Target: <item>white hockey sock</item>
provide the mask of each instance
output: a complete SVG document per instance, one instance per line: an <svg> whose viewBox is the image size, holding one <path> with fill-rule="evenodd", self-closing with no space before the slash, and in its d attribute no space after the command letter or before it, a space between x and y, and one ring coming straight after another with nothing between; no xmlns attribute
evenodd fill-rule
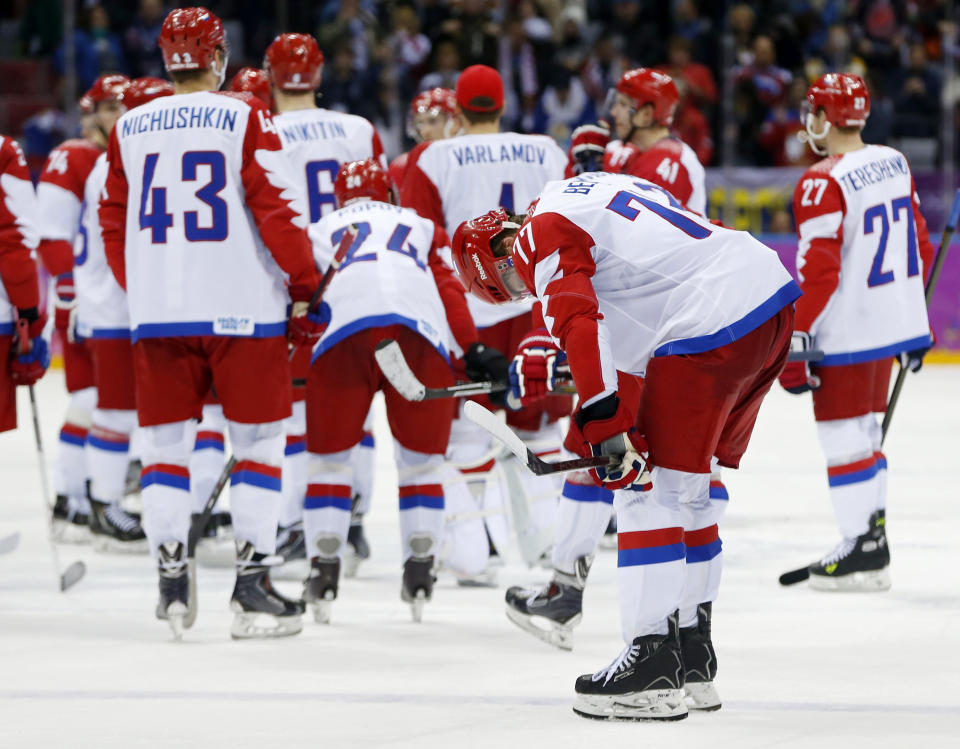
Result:
<svg viewBox="0 0 960 749"><path fill-rule="evenodd" d="M875 449L876 418L873 414L846 419L817 422L818 437L827 460L827 474L831 500L841 535L845 538L854 538L867 532L870 516L884 499L885 483L879 478L879 451Z"/></svg>
<svg viewBox="0 0 960 749"><path fill-rule="evenodd" d="M354 492L359 497L356 509L357 514L364 515L369 511L372 498L375 475L375 442L372 430L372 405L371 410L368 414L364 426L364 432L361 441L354 449L352 460L354 481Z"/></svg>
<svg viewBox="0 0 960 749"><path fill-rule="evenodd" d="M136 423L136 411L130 410L95 409L93 416L93 423L87 438L86 452L87 462L91 478L91 497L101 502L110 502L119 501L124 494L129 456L130 435Z"/></svg>
<svg viewBox="0 0 960 749"><path fill-rule="evenodd" d="M593 554L609 523L615 493L594 483L586 472L567 474L558 504L552 558L554 569L567 574L574 574L574 565L578 558Z"/></svg>
<svg viewBox="0 0 960 749"><path fill-rule="evenodd" d="M269 555L275 553L281 494L281 467L285 438L282 421L259 424L242 424L230 421L228 425L231 442L237 462L231 475L230 503L234 536L237 541L246 541L252 543L256 552Z"/></svg>
<svg viewBox="0 0 960 749"><path fill-rule="evenodd" d="M711 477L704 476L702 482L697 484L701 496L681 506L684 512L684 541L686 548L686 580L679 610L679 626L684 627L694 626L697 622L697 608L700 603L713 602L718 594L722 570L722 545L719 535L718 525L728 505L726 490L717 472Z"/></svg>
<svg viewBox="0 0 960 749"><path fill-rule="evenodd" d="M306 429L305 404L303 401L293 402L293 414L284 421L286 440L282 469L283 476L279 523L284 528L302 520L304 499L306 491L307 476Z"/></svg>
<svg viewBox="0 0 960 749"><path fill-rule="evenodd" d="M91 387L76 391L71 394L64 423L59 435L59 445L54 472L55 493L83 499L82 503L88 506L86 500L86 482L90 478L85 448L93 413L97 400L96 388Z"/></svg>
<svg viewBox="0 0 960 749"><path fill-rule="evenodd" d="M341 557L349 530L353 493L353 470L351 462L351 449L335 453L309 455L309 479L306 491L303 518L307 557Z"/></svg>
<svg viewBox="0 0 960 749"><path fill-rule="evenodd" d="M426 454L407 449L396 443L395 450L399 479L398 489L403 562L411 556L437 555L437 546L443 530L445 499L443 483L444 475L444 456L439 454Z"/></svg>
<svg viewBox="0 0 960 749"><path fill-rule="evenodd" d="M220 405L204 405L202 419L198 427L190 461L192 505L192 512L201 513L224 467L225 459L225 444L224 433L226 429L226 422Z"/></svg>
<svg viewBox="0 0 960 749"><path fill-rule="evenodd" d="M142 525L148 539L151 551L154 555L161 544L171 541L187 544L190 522L191 506L189 460L196 429L196 421L185 421L150 427L145 427L141 430L143 452L142 459L144 466L141 476L141 493L143 508Z"/></svg>

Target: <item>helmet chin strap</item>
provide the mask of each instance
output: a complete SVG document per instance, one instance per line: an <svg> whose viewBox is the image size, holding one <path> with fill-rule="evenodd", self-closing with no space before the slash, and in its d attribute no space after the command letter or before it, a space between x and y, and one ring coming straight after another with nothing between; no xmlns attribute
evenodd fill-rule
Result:
<svg viewBox="0 0 960 749"><path fill-rule="evenodd" d="M808 144L813 151L819 155L827 155L828 151L816 142L825 139L831 127L831 123L827 120L822 131L818 133L813 130L814 116L812 113L808 113L805 122L805 130L797 132L797 138L802 142Z"/></svg>
<svg viewBox="0 0 960 749"><path fill-rule="evenodd" d="M216 74L218 82L216 87L218 91L224 84L228 61L228 54L226 50L223 50L223 58L222 63L218 69L215 63L211 65L211 70Z"/></svg>

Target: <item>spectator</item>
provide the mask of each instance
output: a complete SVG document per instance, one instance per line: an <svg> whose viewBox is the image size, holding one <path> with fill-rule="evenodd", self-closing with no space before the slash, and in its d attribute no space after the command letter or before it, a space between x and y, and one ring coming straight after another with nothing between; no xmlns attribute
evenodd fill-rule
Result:
<svg viewBox="0 0 960 749"><path fill-rule="evenodd" d="M700 109L690 101L689 96L685 96L682 88L678 85L681 95L675 115L672 132L694 150L700 163L705 166L712 164L714 156L714 145L709 122Z"/></svg>
<svg viewBox="0 0 960 749"><path fill-rule="evenodd" d="M594 122L596 118L596 111L593 103L587 95L581 82L572 72L561 65L556 65L553 77L553 82L547 86L539 100L533 123L533 132L551 135L565 150L568 146L571 132L580 125Z"/></svg>
<svg viewBox="0 0 960 749"><path fill-rule="evenodd" d="M340 47L347 43L352 49L352 59L355 71L363 74L371 65L377 30L377 19L369 9L362 6L360 0L340 0L334 17L320 26L317 38L321 49ZM324 10L325 15L329 14L334 4L329 4Z"/></svg>
<svg viewBox="0 0 960 749"><path fill-rule="evenodd" d="M395 65L394 74L398 83L400 96L404 100L411 99L416 90L416 84L425 72L425 64L433 46L429 38L421 32L417 14L410 5L400 5L395 8L393 14L393 32L388 41L390 55Z"/></svg>
<svg viewBox="0 0 960 749"><path fill-rule="evenodd" d="M324 67L320 90L325 108L360 115L370 120L374 119L379 101L371 93L377 90L376 81L365 72L357 72L354 48L348 38L344 42L334 47L331 55Z"/></svg>
<svg viewBox="0 0 960 749"><path fill-rule="evenodd" d="M767 165L772 163L771 154L760 146L759 138L761 125L767 120L770 109L784 103L792 77L789 72L776 66L772 39L764 35L758 35L754 41L752 63L734 68L735 96L734 107L737 129L736 149L741 160L746 164Z"/></svg>
<svg viewBox="0 0 960 749"><path fill-rule="evenodd" d="M622 74L631 67L622 50L621 38L610 35L603 35L594 43L592 52L584 64L581 76L585 89L593 101L599 105L605 105L608 92L614 89ZM606 116L605 112L600 116Z"/></svg>
<svg viewBox="0 0 960 749"><path fill-rule="evenodd" d="M419 89L422 91L438 87L455 89L461 66L459 48L454 40L447 38L437 43L434 48L434 58L431 72L424 76L420 83Z"/></svg>
<svg viewBox="0 0 960 749"><path fill-rule="evenodd" d="M717 47L716 40L713 35L713 26L709 18L701 14L694 0L677 0L674 5L674 36L685 39L689 44L689 53L692 59L707 65L716 67L717 53Z"/></svg>
<svg viewBox="0 0 960 749"><path fill-rule="evenodd" d="M768 155L766 160L776 166L782 167L791 166L808 166L820 158L807 145L798 139L797 134L805 128L804 120L807 83L803 78L797 78L791 83L786 101L773 107L770 111L760 130L758 142Z"/></svg>
<svg viewBox="0 0 960 749"><path fill-rule="evenodd" d="M98 71L110 71L129 72L120 40L110 29L110 20L106 10L102 5L94 5L89 10L89 35L97 60Z"/></svg>
<svg viewBox="0 0 960 749"><path fill-rule="evenodd" d="M80 89L87 90L101 74L113 72L124 73L128 72L119 40L109 32L109 20L103 6L95 5L87 12L84 27L77 27L74 31L73 38L75 71ZM61 75L65 72L65 48L62 44L54 55L54 66Z"/></svg>
<svg viewBox="0 0 960 749"><path fill-rule="evenodd" d="M894 136L929 137L936 137L938 129L941 89L941 78L938 70L928 62L925 47L918 42L909 46L909 65L895 76L896 85L894 89L895 115L893 130Z"/></svg>
<svg viewBox="0 0 960 749"><path fill-rule="evenodd" d="M609 33L622 38L623 48L632 61L643 67L652 67L665 57L664 41L668 36L670 4L666 2L651 2L645 3L640 0L612 0L612 23Z"/></svg>
<svg viewBox="0 0 960 749"><path fill-rule="evenodd" d="M749 65L753 58L752 46L755 31L756 17L754 10L747 3L740 3L731 7L728 16L728 29L733 38L734 48L734 58L737 64L744 66Z"/></svg>
<svg viewBox="0 0 960 749"><path fill-rule="evenodd" d="M715 79L709 68L705 65L693 61L691 55L691 42L686 38L677 36L672 38L668 45L668 63L658 68L671 76L683 96L684 92L692 105L701 108L711 108L717 102L718 94Z"/></svg>
<svg viewBox="0 0 960 749"><path fill-rule="evenodd" d="M503 124L508 130L524 132L532 131L539 90L537 64L533 45L526 36L523 23L519 18L513 18L507 22L504 35L500 41L499 70L504 83L505 109Z"/></svg>
<svg viewBox="0 0 960 749"><path fill-rule="evenodd" d="M454 38L459 49L461 61L464 68L474 64L483 64L496 68L501 28L494 20L486 0L462 0L453 9L450 17L441 27L444 33Z"/></svg>
<svg viewBox="0 0 960 749"><path fill-rule="evenodd" d="M165 77L165 70L161 53L157 44L162 24L167 12L161 0L140 0L134 24L127 29L124 36L124 44L132 77Z"/></svg>
<svg viewBox="0 0 960 749"><path fill-rule="evenodd" d="M35 0L27 3L20 23L19 36L21 51L25 56L32 57L48 56L58 48L62 39L63 25L63 4L58 0Z"/></svg>

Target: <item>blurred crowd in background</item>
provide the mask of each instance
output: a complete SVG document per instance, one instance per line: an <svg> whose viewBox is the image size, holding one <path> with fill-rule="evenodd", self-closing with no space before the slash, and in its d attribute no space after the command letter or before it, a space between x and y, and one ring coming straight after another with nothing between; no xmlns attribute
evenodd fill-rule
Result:
<svg viewBox="0 0 960 749"><path fill-rule="evenodd" d="M230 74L243 65L260 66L265 48L277 32L296 31L315 34L325 55L320 105L362 115L375 122L390 157L410 146L405 126L408 103L418 91L435 86L454 86L459 70L476 62L498 67L507 85L505 128L553 135L564 147L574 127L604 117L606 96L624 70L639 66L660 68L673 76L683 96L674 128L707 166L800 166L812 161L810 151L793 136L802 126L802 105L808 83L827 70L856 72L866 78L874 101L864 140L899 146L919 168L957 159L956 123L960 123L960 86L954 73L959 53L953 0L755 0L745 3L699 0L225 0L209 0L208 7L225 19L230 45ZM50 67L47 90L24 93L22 76L0 70L0 131L26 139L27 151L43 156L74 125L61 86L65 69L64 0L12 0L0 12L0 60L29 59ZM68 13L75 18L73 41L77 96L102 72L164 76L156 41L163 17L176 4L157 0L77 0ZM38 95L51 101L33 112L14 99Z"/></svg>

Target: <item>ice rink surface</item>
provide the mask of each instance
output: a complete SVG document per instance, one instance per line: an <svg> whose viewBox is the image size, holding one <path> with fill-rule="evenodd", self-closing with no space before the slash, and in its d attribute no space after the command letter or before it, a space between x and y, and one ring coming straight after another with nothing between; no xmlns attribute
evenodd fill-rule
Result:
<svg viewBox="0 0 960 749"><path fill-rule="evenodd" d="M199 619L180 645L172 642L166 625L153 619L157 576L148 557L95 554L89 547L62 546L62 560L84 559L87 577L65 595L55 591L40 508L39 483L26 391L21 390L21 429L0 436L0 537L19 530L20 548L0 561L0 747L346 747L578 747L628 746L711 747L956 747L960 725L960 367L930 366L908 381L886 447L890 468L888 532L891 545L893 589L881 594L828 594L777 585L778 574L825 554L837 541L808 397L792 397L776 387L766 402L741 471L726 473L732 501L721 531L726 567L714 624L723 710L670 724L594 722L571 712L574 678L607 665L621 648L617 610L615 552L601 552L592 570L573 653L557 651L515 628L502 613L506 585L546 580L547 571L526 569L515 555L502 570L498 589L463 589L443 576L419 626L399 598L400 573L395 474L382 404L377 410L378 468L375 502L366 524L374 555L356 579L343 581L329 627L306 620L303 634L287 640L233 642L229 636L232 569L200 568ZM37 387L48 457L52 459L65 404L62 373L54 371ZM300 585L287 581L278 587L296 593Z"/></svg>

